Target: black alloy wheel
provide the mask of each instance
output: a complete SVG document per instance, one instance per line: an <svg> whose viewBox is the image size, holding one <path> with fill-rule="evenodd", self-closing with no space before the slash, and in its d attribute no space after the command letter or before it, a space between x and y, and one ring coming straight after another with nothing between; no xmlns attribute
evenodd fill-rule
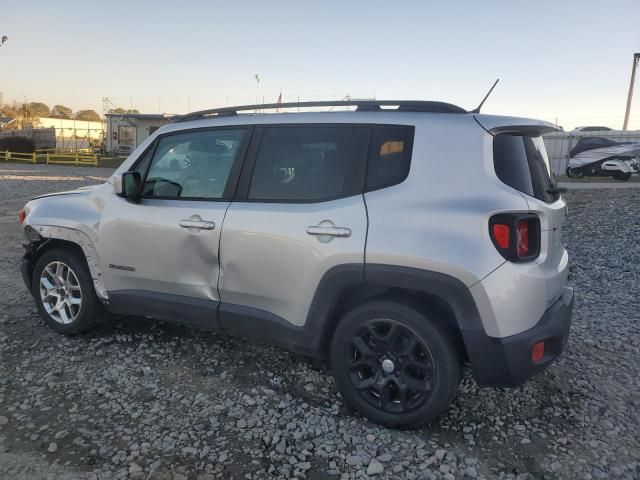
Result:
<svg viewBox="0 0 640 480"><path fill-rule="evenodd" d="M573 178L582 178L584 175L584 171L579 167L570 168L572 167L568 168L567 168L566 172L568 177Z"/></svg>
<svg viewBox="0 0 640 480"><path fill-rule="evenodd" d="M374 422L393 428L412 427L433 421L446 410L456 396L461 376L462 354L455 340L455 320L443 317L439 312L424 306L418 310L407 304L391 300L373 300L352 309L342 317L332 335L329 353L332 371L345 402L351 407Z"/></svg>
<svg viewBox="0 0 640 480"><path fill-rule="evenodd" d="M375 407L389 413L400 413L412 411L425 403L432 391L436 373L431 353L423 341L408 327L391 319L375 319L368 322L360 328L352 339L347 352L351 381L354 387L366 401Z"/></svg>

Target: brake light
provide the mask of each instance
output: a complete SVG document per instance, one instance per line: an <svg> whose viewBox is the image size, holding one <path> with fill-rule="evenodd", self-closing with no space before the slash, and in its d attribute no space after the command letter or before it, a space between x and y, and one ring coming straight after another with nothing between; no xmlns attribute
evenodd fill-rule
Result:
<svg viewBox="0 0 640 480"><path fill-rule="evenodd" d="M538 218L535 214L507 213L501 213L490 218L489 223L489 231L491 239L495 247L498 251L506 260L514 262L520 262L531 261L538 257L540 249L540 223Z"/></svg>
<svg viewBox="0 0 640 480"><path fill-rule="evenodd" d="M26 217L26 213L24 209L20 209L18 213L18 219L20 224L24 223Z"/></svg>
<svg viewBox="0 0 640 480"><path fill-rule="evenodd" d="M509 244L510 230L508 225L502 224L493 224L493 236L495 240L499 247L505 249L509 248Z"/></svg>
<svg viewBox="0 0 640 480"><path fill-rule="evenodd" d="M520 220L517 224L517 253L518 257L523 257L529 255L529 229L527 220Z"/></svg>

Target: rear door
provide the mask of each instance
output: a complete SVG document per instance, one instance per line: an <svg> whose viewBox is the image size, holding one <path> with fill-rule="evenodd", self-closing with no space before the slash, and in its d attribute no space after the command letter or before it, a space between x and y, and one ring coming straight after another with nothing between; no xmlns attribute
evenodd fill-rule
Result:
<svg viewBox="0 0 640 480"><path fill-rule="evenodd" d="M105 283L113 305L131 313L143 313L162 318L188 317L191 313L204 323L216 324L216 311L219 300L218 286L220 234L225 213L233 196L251 132L251 128L236 127L185 131L162 135L133 168L140 172L144 180L144 192L140 204L132 203L114 194L108 198L101 219L98 252L104 267Z"/></svg>
<svg viewBox="0 0 640 480"><path fill-rule="evenodd" d="M298 326L305 324L308 310L319 283L325 273L334 266L348 264L363 268L367 220L363 196L366 155L369 127L326 124L316 125L293 125L276 125L257 128L240 181L238 195L227 211L221 242L220 306L220 323L223 328L238 328L234 323L242 317L265 318Z"/></svg>

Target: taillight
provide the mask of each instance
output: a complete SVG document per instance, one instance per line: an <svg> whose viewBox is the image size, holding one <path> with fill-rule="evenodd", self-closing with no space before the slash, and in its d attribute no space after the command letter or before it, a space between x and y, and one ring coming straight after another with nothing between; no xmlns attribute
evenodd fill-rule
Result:
<svg viewBox="0 0 640 480"><path fill-rule="evenodd" d="M26 217L26 213L24 209L20 209L18 213L18 219L20 223L20 224L24 223Z"/></svg>
<svg viewBox="0 0 640 480"><path fill-rule="evenodd" d="M517 234L517 253L518 257L523 257L529 255L529 231L528 222L525 220L520 220L517 224L516 230Z"/></svg>
<svg viewBox="0 0 640 480"><path fill-rule="evenodd" d="M492 241L499 253L506 259L513 262L522 262L534 260L539 255L540 247L540 223L538 218L535 214L503 213L492 216L489 221L489 230Z"/></svg>
<svg viewBox="0 0 640 480"><path fill-rule="evenodd" d="M493 236L496 242L500 248L505 249L509 248L510 240L510 229L508 225L495 223L492 228L493 232Z"/></svg>

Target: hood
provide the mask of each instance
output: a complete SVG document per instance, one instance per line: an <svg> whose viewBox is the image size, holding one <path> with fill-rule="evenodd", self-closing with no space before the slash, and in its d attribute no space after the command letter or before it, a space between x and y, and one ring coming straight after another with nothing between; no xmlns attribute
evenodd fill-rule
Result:
<svg viewBox="0 0 640 480"><path fill-rule="evenodd" d="M102 185L98 184L96 185L85 186L72 190L64 191L40 195L32 198L34 200L49 197L67 195L80 195L85 194L95 189Z"/></svg>

